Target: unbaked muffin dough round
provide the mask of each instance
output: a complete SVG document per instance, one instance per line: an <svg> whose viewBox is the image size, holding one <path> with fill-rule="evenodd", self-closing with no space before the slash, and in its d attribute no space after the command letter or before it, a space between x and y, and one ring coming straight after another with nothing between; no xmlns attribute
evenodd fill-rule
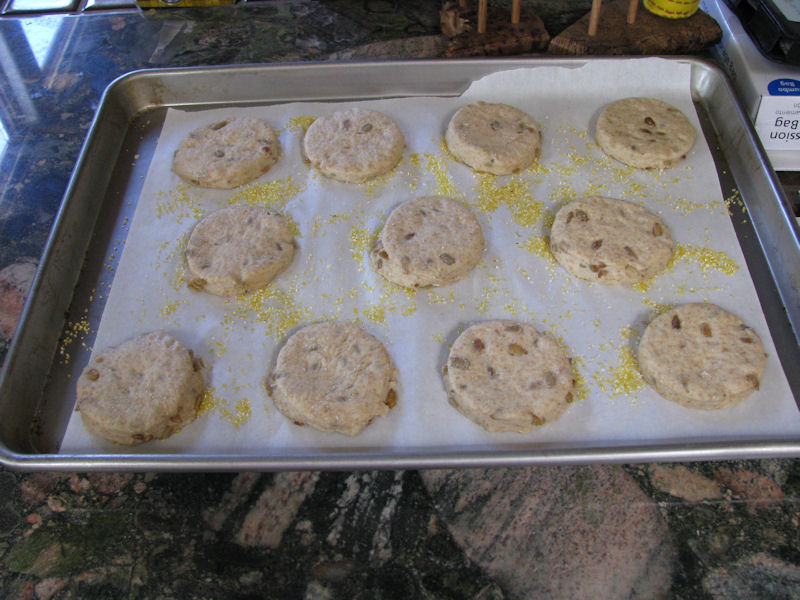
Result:
<svg viewBox="0 0 800 600"><path fill-rule="evenodd" d="M674 166L685 158L695 142L696 131L685 115L677 108L658 99L645 97L634 97L618 100L605 107L599 117L596 126L596 139L598 144L605 153L619 161L637 168L665 168Z"/></svg>
<svg viewBox="0 0 800 600"><path fill-rule="evenodd" d="M618 199L595 196L590 196L575 200L560 208L551 227L550 250L558 262L570 273L580 278L605 284L631 285L647 280L665 269L673 254L674 243L667 225L661 218L638 204Z"/></svg>
<svg viewBox="0 0 800 600"><path fill-rule="evenodd" d="M480 224L470 209L460 201L440 196L426 196L406 201L393 209L370 252L370 260L374 269L389 281L409 288L446 285L463 279L480 260L485 244Z"/></svg>
<svg viewBox="0 0 800 600"><path fill-rule="evenodd" d="M205 386L201 365L181 342L164 332L153 332L138 336L119 345L99 351L83 370L77 381L77 407L86 430L105 439L122 444L132 445L156 439L165 439L196 419Z"/></svg>
<svg viewBox="0 0 800 600"><path fill-rule="evenodd" d="M541 333L530 324L509 320L493 320L472 325L458 336L449 353L444 379L449 402L469 419L491 432L510 431L524 433L536 427L555 421L566 409L573 400L574 377L571 362L562 347L551 337Z"/></svg>
<svg viewBox="0 0 800 600"><path fill-rule="evenodd" d="M445 140L449 151L455 158L471 167L476 171L502 175L514 173L531 165L539 156L541 149L541 134L534 120L526 113L512 106L500 103L478 102L461 107L453 116L446 129Z"/></svg>
<svg viewBox="0 0 800 600"><path fill-rule="evenodd" d="M638 364L644 379L663 397L690 408L701 409L722 409L738 404L759 388L767 357L762 343L756 332L735 315L718 306L708 303L692 303L679 306L655 318L646 328L638 348Z"/></svg>
<svg viewBox="0 0 800 600"><path fill-rule="evenodd" d="M187 282L190 288L228 297L258 289L266 285L291 263L294 252L294 239L285 217L266 208L246 205L239 205L222 209L206 216L196 224L189 238L185 252L187 265L191 275Z"/></svg>
<svg viewBox="0 0 800 600"><path fill-rule="evenodd" d="M263 119L244 117L238 117L224 120L198 128L190 133L180 143L173 156L173 171L183 178L194 184L205 187L227 189L233 188L253 180L270 169L280 156L280 144L275 130Z"/></svg>
<svg viewBox="0 0 800 600"><path fill-rule="evenodd" d="M325 322L304 327L290 337L279 352L275 366L267 381L266 387L277 409L298 425L306 425L321 431L356 436L377 416L385 416L397 401L397 372L389 353L377 339L356 325L342 322Z"/></svg>
<svg viewBox="0 0 800 600"><path fill-rule="evenodd" d="M320 171L323 175L342 182L360 183L391 171L402 158L405 147L404 136L394 120L382 113L373 110L356 107L342 110L315 119L308 128L303 139L303 152L313 167Z"/></svg>

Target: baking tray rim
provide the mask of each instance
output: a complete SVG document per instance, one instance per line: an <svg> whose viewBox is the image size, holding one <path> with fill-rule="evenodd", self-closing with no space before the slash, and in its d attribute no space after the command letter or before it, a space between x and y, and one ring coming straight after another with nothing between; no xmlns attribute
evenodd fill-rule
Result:
<svg viewBox="0 0 800 600"><path fill-rule="evenodd" d="M0 439L0 463L12 469L31 470L222 470L245 469L263 470L473 467L514 465L645 462L800 456L800 433L797 439L774 438L750 440L667 442L602 446L583 444L573 448L557 444L533 445L523 450L478 450L462 447L426 452L425 448L376 454L357 451L310 454L255 455L245 454L68 454L11 451L4 439ZM0 375L0 392L4 389L8 371L26 324L57 236L87 160L86 150L96 137L107 105L118 87L140 77L271 71L331 69L360 69L390 65L425 69L457 66L462 69L479 71L471 77L476 78L488 72L547 65L578 67L595 60L628 60L632 57L544 57L533 59L385 60L342 63L311 62L138 69L122 75L110 82L103 93L64 195L34 281ZM690 63L693 68L693 81L697 70L718 80L734 104L746 143L755 152L767 184L785 211L787 205L765 153L724 71L711 61L694 57L670 56L666 59ZM203 105L203 101L165 102L158 95L134 96L129 100L141 103L125 111L129 126L135 115L145 110L180 106ZM247 98L226 101L230 105L254 102L284 102L292 99ZM316 100L337 100L322 93ZM450 90L449 95L456 95L464 90ZM355 98L375 97L356 93ZM86 235L91 239L93 226ZM431 93L423 90L419 95Z"/></svg>

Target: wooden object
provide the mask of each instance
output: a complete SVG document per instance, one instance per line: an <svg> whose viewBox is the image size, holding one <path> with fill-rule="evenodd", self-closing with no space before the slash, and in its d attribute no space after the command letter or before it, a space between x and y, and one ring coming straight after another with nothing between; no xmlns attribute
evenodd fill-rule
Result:
<svg viewBox="0 0 800 600"><path fill-rule="evenodd" d="M629 5L627 15L627 24L633 24L635 23L638 10L639 0L629 0Z"/></svg>
<svg viewBox="0 0 800 600"><path fill-rule="evenodd" d="M478 33L482 34L486 32L487 18L488 14L488 0L479 0L478 17Z"/></svg>
<svg viewBox="0 0 800 600"><path fill-rule="evenodd" d="M598 29L602 4L602 0L593 0L589 17L588 35L592 36L596 35ZM630 24L634 24L636 19L640 0L629 0L626 23Z"/></svg>
<svg viewBox="0 0 800 600"><path fill-rule="evenodd" d="M521 0L512 0L512 11L511 24L519 24L521 13Z"/></svg>
<svg viewBox="0 0 800 600"><path fill-rule="evenodd" d="M597 33L590 35L589 30L591 13L587 14L551 40L548 50L551 54L568 55L650 55L687 54L701 51L719 42L721 38L721 30L715 20L703 11L698 11L690 17L682 19L668 19L654 15L648 11L633 11L634 23L628 21L631 14L631 0L607 0L603 5L602 15L599 19Z"/></svg>
<svg viewBox="0 0 800 600"><path fill-rule="evenodd" d="M515 0L510 15L507 8L501 9L490 6L486 1L485 10L485 32L478 31L483 21L481 6L485 3L480 3L478 9L464 7L462 2L446 2L440 13L442 33L449 39L444 52L444 57L492 56L513 55L531 53L544 53L547 49L551 38L540 17L532 11L522 8L519 1Z"/></svg>
<svg viewBox="0 0 800 600"><path fill-rule="evenodd" d="M602 4L602 0L593 0L591 10L589 16L588 35L592 36L596 35L598 29L601 9Z"/></svg>

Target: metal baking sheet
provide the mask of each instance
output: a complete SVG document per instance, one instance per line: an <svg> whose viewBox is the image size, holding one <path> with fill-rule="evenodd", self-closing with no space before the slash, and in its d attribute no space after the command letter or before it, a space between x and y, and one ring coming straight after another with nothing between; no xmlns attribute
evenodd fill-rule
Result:
<svg viewBox="0 0 800 600"><path fill-rule="evenodd" d="M503 450L466 446L382 450L351 448L298 453L181 455L152 453L66 454L57 452L72 408L71 390L80 367L85 363L128 228L168 108L191 110L303 101L329 101L459 95L474 81L492 72L540 65L574 67L588 62L581 59L513 59L499 60L431 61L229 67L139 71L117 79L106 91L72 177L0 380L0 459L8 466L24 469L155 469L164 470L390 468L516 464L681 460L800 455L800 436L713 441L700 438L673 443L616 443L611 439L599 444L520 443ZM691 65L691 88L696 111L718 169L724 197L738 195L747 208L747 219L735 213L731 217L794 397L799 397L800 377L789 365L798 364L800 257L797 226L761 148L724 74L712 64L693 59L676 59ZM73 355L64 361L64 347Z"/></svg>

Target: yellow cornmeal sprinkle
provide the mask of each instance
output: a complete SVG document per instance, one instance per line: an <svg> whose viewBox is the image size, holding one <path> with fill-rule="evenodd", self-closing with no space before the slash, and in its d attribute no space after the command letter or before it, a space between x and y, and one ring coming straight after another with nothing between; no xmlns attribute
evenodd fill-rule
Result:
<svg viewBox="0 0 800 600"><path fill-rule="evenodd" d="M610 170L611 179L616 182L621 183L628 183L630 180L635 170L633 167L613 166L616 164L609 159L607 165Z"/></svg>
<svg viewBox="0 0 800 600"><path fill-rule="evenodd" d="M578 171L584 171L587 167L587 165L593 164L594 160L591 156L576 151L574 147L570 147L566 155L567 160L569 160L569 166L561 165L557 171L565 175L571 175Z"/></svg>
<svg viewBox="0 0 800 600"><path fill-rule="evenodd" d="M581 370L585 368L583 361L580 357L575 357L568 354L571 358L572 373L574 381L573 394L573 402L585 400L588 396L588 391L585 377ZM569 349L565 347L567 352Z"/></svg>
<svg viewBox="0 0 800 600"><path fill-rule="evenodd" d="M377 231L370 232L366 227L362 227L352 226L349 238L352 255L355 261L360 262L372 246L378 235Z"/></svg>
<svg viewBox="0 0 800 600"><path fill-rule="evenodd" d="M107 258L105 263L104 266L107 270L112 271L113 271L115 267L116 257L116 252L112 252Z"/></svg>
<svg viewBox="0 0 800 600"><path fill-rule="evenodd" d="M334 224L340 221L349 221L351 215L347 214L333 214L328 217L327 221L321 222L315 218L311 234L315 235L319 232L321 227Z"/></svg>
<svg viewBox="0 0 800 600"><path fill-rule="evenodd" d="M387 173L370 178L370 179L362 184L362 188L366 196L370 197L374 197L386 186L389 181L397 172L397 166Z"/></svg>
<svg viewBox="0 0 800 600"><path fill-rule="evenodd" d="M482 211L488 213L493 213L499 209L503 201L503 196L497 189L495 185L497 176L484 174L478 174L478 184L477 188L479 195L477 201L477 208Z"/></svg>
<svg viewBox="0 0 800 600"><path fill-rule="evenodd" d="M671 196L667 196L662 200L672 207L673 207L684 216L686 216L698 210L706 210L712 213L714 213L718 203L716 202L700 202L692 201L687 198L683 197L676 198Z"/></svg>
<svg viewBox="0 0 800 600"><path fill-rule="evenodd" d="M306 131L315 120L315 117L307 116L291 117L288 122L288 128L295 130L300 130L301 137L305 135Z"/></svg>
<svg viewBox="0 0 800 600"><path fill-rule="evenodd" d="M453 198L462 197L461 193L455 185L447 169L445 156L446 148L441 156L436 156L429 154L425 154L426 160L426 170L433 175L437 183L435 190L435 194ZM442 142L443 149L446 146L442 140Z"/></svg>
<svg viewBox="0 0 800 600"><path fill-rule="evenodd" d="M667 304L661 304L649 299L644 299L643 304L650 307L653 311L655 316L663 314L673 309L675 305Z"/></svg>
<svg viewBox="0 0 800 600"><path fill-rule="evenodd" d="M494 212L501 206L506 206L512 214L513 221L523 227L534 225L541 221L543 213L543 203L535 200L529 191L527 183L519 179L513 179L505 185L497 186L497 176L493 175L481 174L478 178L478 208L485 212Z"/></svg>
<svg viewBox="0 0 800 600"><path fill-rule="evenodd" d="M688 198L669 198L665 199L680 212L684 216L692 213L692 212L706 208L710 208L712 205L708 203L691 202Z"/></svg>
<svg viewBox="0 0 800 600"><path fill-rule="evenodd" d="M409 177L408 187L409 185L409 191L413 193L417 190L419 183L419 177L421 162L421 158L419 153L413 153L407 156L407 162L408 168L407 173Z"/></svg>
<svg viewBox="0 0 800 600"><path fill-rule="evenodd" d="M475 307L476 312L483 314L488 312L490 303L493 297L495 297L500 291L497 278L491 275L490 274L489 279L492 285L491 287L485 287L480 298L475 298L476 302Z"/></svg>
<svg viewBox="0 0 800 600"><path fill-rule="evenodd" d="M549 261L556 261L550 250L549 243L549 236L532 236L522 244L522 247L532 254Z"/></svg>
<svg viewBox="0 0 800 600"><path fill-rule="evenodd" d="M158 193L159 200L156 203L156 215L159 219L168 215L173 217L176 223L180 224L185 219L199 219L203 214L201 210L189 196L186 190L189 188L181 184L171 191L167 193L162 191ZM163 196L169 196L165 200Z"/></svg>
<svg viewBox="0 0 800 600"><path fill-rule="evenodd" d="M478 301L475 306L475 310L480 314L484 314L488 313L491 296L497 293L497 290L484 290L483 298Z"/></svg>
<svg viewBox="0 0 800 600"><path fill-rule="evenodd" d="M250 293L235 297L235 308L225 314L222 321L225 326L241 327L241 319L251 316L259 323L266 325L266 333L278 339L283 338L289 330L311 320L313 316L312 311L303 305L287 292L272 286L268 286Z"/></svg>
<svg viewBox="0 0 800 600"><path fill-rule="evenodd" d="M383 326L386 322L386 311L392 309L387 309L387 306L373 304L365 307L362 312L365 318L372 322Z"/></svg>
<svg viewBox="0 0 800 600"><path fill-rule="evenodd" d="M155 269L161 271L162 276L166 278L170 285L176 292L181 290L185 286L186 278L186 267L183 255L185 249L188 241L188 232L174 241L174 247L170 241L165 242L159 247L158 256L158 260L155 264ZM175 261L176 265L175 271L166 270L162 270L164 263L168 264Z"/></svg>
<svg viewBox="0 0 800 600"><path fill-rule="evenodd" d="M631 285L631 288L639 292L644 293L648 292L659 275L657 274L643 281L637 282ZM669 265L674 263L669 263L667 268L669 268Z"/></svg>
<svg viewBox="0 0 800 600"><path fill-rule="evenodd" d="M562 180L554 185L549 198L551 203L557 206L561 206L580 196L575 189L568 183Z"/></svg>
<svg viewBox="0 0 800 600"><path fill-rule="evenodd" d="M448 293L441 292L431 289L427 290L428 301L431 305L440 304L446 304L454 301L455 297L454 293L451 289Z"/></svg>
<svg viewBox="0 0 800 600"><path fill-rule="evenodd" d="M630 327L626 326L621 329L621 346L618 352L618 364L608 368L610 379L604 379L595 373L595 378L602 389L613 397L628 396L632 395L644 386L644 381L638 369L638 363L633 353L632 342L637 333Z"/></svg>
<svg viewBox="0 0 800 600"><path fill-rule="evenodd" d="M68 349L73 343L79 340L83 340L90 331L90 326L87 318L84 316L77 321L71 322L67 322L62 333L61 342L59 348L59 353L61 356L64 364L68 364L71 357L70 353Z"/></svg>
<svg viewBox="0 0 800 600"><path fill-rule="evenodd" d="M169 303L159 309L161 316L166 319L169 316L174 314L177 310L181 304L185 304L185 301L177 301L175 302Z"/></svg>
<svg viewBox="0 0 800 600"><path fill-rule="evenodd" d="M714 270L728 275L732 275L738 271L739 267L725 252L712 250L695 246L678 244L667 268L672 268L678 260L692 261L698 264L704 273Z"/></svg>
<svg viewBox="0 0 800 600"><path fill-rule="evenodd" d="M633 196L639 196L644 197L648 195L648 189L646 185L631 180L628 184L626 192L626 195L630 197Z"/></svg>
<svg viewBox="0 0 800 600"><path fill-rule="evenodd" d="M249 420L251 413L250 403L248 399L244 398L240 400L232 407L228 401L220 397L215 394L215 388L209 387L202 396L198 412L199 414L214 413L238 430L240 425Z"/></svg>
<svg viewBox="0 0 800 600"><path fill-rule="evenodd" d="M211 353L218 358L224 356L227 352L227 347L222 340L212 338L210 342L209 341L210 349L209 347Z"/></svg>
<svg viewBox="0 0 800 600"><path fill-rule="evenodd" d="M609 368L612 379L612 396L631 395L641 389L644 385L644 381L639 371L637 361L630 346L624 346L619 353L619 366Z"/></svg>
<svg viewBox="0 0 800 600"><path fill-rule="evenodd" d="M741 198L740 193L738 189L734 189L730 196L726 197L724 200L730 215L734 215L734 208L737 207L743 214L747 214L747 208L742 199Z"/></svg>
<svg viewBox="0 0 800 600"><path fill-rule="evenodd" d="M288 202L304 190L294 182L292 177L288 176L287 178L264 183L252 183L242 188L228 199L228 205L243 203L253 206L261 206L278 210L282 210Z"/></svg>

